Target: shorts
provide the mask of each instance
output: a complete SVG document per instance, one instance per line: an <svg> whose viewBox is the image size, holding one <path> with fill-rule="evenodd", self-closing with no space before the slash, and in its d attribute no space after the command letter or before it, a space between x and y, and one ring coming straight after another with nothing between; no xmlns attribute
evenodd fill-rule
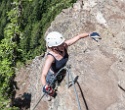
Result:
<svg viewBox="0 0 125 110"><path fill-rule="evenodd" d="M46 80L47 84L51 84L54 83L55 75L56 74L52 73L49 69L48 75L47 73Z"/></svg>
<svg viewBox="0 0 125 110"><path fill-rule="evenodd" d="M47 84L55 85L53 84L57 81L61 82L59 81L63 81L61 80L65 77L66 73L66 70L62 70L59 74L58 77L57 75L55 79L56 72L54 75L53 71L52 73L50 69L46 77L46 79Z"/></svg>

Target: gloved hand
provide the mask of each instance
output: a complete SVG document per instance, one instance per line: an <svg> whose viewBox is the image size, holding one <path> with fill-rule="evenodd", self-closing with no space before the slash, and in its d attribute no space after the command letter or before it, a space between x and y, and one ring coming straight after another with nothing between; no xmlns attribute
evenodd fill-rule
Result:
<svg viewBox="0 0 125 110"><path fill-rule="evenodd" d="M101 39L100 35L98 34L100 33L94 32L92 32L92 34L91 32L89 36L93 39L98 42L100 38Z"/></svg>
<svg viewBox="0 0 125 110"><path fill-rule="evenodd" d="M46 84L43 88L43 92L44 92L50 95L50 96L54 96L55 92L51 86L47 85Z"/></svg>

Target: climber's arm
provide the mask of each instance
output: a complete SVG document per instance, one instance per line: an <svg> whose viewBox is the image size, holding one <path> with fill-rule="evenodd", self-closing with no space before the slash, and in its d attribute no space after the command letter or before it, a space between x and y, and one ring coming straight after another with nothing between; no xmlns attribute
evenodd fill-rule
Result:
<svg viewBox="0 0 125 110"><path fill-rule="evenodd" d="M43 86L47 85L46 84L46 77L48 72L50 68L52 63L53 63L54 59L51 55L47 55L47 60L46 58L45 64L42 71L41 80Z"/></svg>
<svg viewBox="0 0 125 110"><path fill-rule="evenodd" d="M69 46L73 44L79 40L79 39L84 38L90 35L88 34L90 33L83 33L81 34L80 34L70 39L65 41L65 43Z"/></svg>

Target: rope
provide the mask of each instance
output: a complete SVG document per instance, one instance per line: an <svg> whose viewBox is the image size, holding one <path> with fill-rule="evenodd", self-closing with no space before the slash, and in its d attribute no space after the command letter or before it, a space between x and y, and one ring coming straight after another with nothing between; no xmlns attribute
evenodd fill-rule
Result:
<svg viewBox="0 0 125 110"><path fill-rule="evenodd" d="M35 109L42 99L45 95L45 93L44 93L37 103L32 110L36 110Z"/></svg>
<svg viewBox="0 0 125 110"><path fill-rule="evenodd" d="M72 84L74 88L74 92L76 96L77 106L78 104L78 110L82 110L80 104L79 97L78 99L78 94L76 90L76 88L74 82L72 73L69 71L69 68L65 68L68 72L68 79L69 79L69 74L71 76ZM69 81L69 80L68 80L68 81Z"/></svg>

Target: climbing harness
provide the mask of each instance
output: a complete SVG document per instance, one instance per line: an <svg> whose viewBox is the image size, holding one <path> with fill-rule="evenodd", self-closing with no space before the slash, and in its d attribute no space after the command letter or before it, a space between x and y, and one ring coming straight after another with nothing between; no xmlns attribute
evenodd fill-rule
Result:
<svg viewBox="0 0 125 110"><path fill-rule="evenodd" d="M79 100L77 90L76 92L75 81L73 80L73 76L71 72L70 71L71 66L70 65L66 65L68 66L65 66L59 70L56 74L54 78L50 84L51 87L52 85L56 79L58 75L59 75L62 70L66 70L67 78L66 82L67 80L66 84L67 82L67 86L69 89L69 83L72 82L72 84L74 88L74 92L76 96L76 100L78 105L78 110L82 110L80 105L80 101ZM36 104L32 110L36 110L35 109L41 100L45 95L47 93L44 93ZM71 80L70 82L69 80L69 76L71 76Z"/></svg>

